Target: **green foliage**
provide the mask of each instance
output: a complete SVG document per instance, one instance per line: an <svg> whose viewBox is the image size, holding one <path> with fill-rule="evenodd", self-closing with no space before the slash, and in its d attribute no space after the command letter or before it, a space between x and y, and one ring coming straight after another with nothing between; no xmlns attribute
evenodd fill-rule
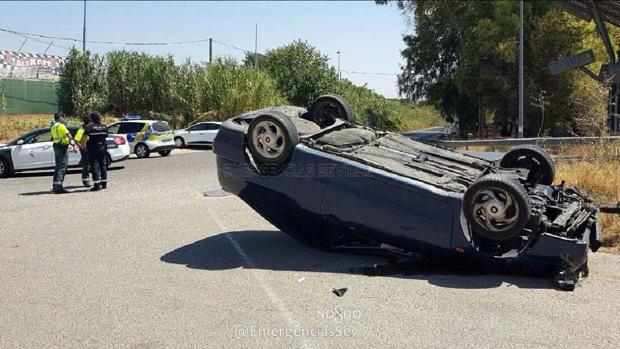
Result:
<svg viewBox="0 0 620 349"><path fill-rule="evenodd" d="M107 81L109 89L108 100L116 112L121 113L136 112L134 113L162 112L169 111L172 104L173 93L176 81L177 69L171 56L163 57L148 55L143 53L123 51L114 51L107 54Z"/></svg>
<svg viewBox="0 0 620 349"><path fill-rule="evenodd" d="M259 62L259 68L268 72L271 77L275 79L276 85L286 99L294 105L305 107L318 96L331 92L334 88L337 81L336 71L328 65L329 58L305 41L297 40L290 44L272 50L268 50ZM251 58L246 58L247 64Z"/></svg>
<svg viewBox="0 0 620 349"><path fill-rule="evenodd" d="M276 105L292 104L306 107L317 97L323 94L341 94L352 104L356 121L390 130L408 130L414 127L427 127L436 124L440 118L420 113L421 109L405 103L388 100L364 86L356 86L347 80L338 81L334 69L327 65L328 58L306 42L298 41L272 50L259 57L259 69L254 69L254 55L248 55L242 65L231 59L218 59L211 65L193 63L189 60L177 66L171 57L159 57L136 52L114 51L107 54L105 58L72 50L61 81L67 106L64 110L71 114L81 114L93 109L102 108L117 115L125 113L136 113L170 122L173 128L204 120L222 120L249 111Z"/></svg>
<svg viewBox="0 0 620 349"><path fill-rule="evenodd" d="M267 73L245 66L240 66L232 60L219 60L208 68L204 76L202 98L204 109L214 111L220 118L225 119L252 110L275 105L281 105L286 103L285 99L281 97L276 88L275 84Z"/></svg>
<svg viewBox="0 0 620 349"><path fill-rule="evenodd" d="M402 94L414 100L431 102L446 116L457 117L465 129L477 128L481 115L491 114L507 136L517 119L518 15L519 1L450 1L428 0L413 2L397 1L397 5L411 20L415 33L404 36L406 48L401 52L406 61L399 79L399 87ZM549 105L544 111L544 129L548 129L557 124L570 124L577 117L570 103L580 79L588 78L576 71L553 76L549 73L548 64L561 57L574 54L590 47L601 50L600 40L594 44L591 39L596 32L585 30L588 24L560 10L549 1L525 2L525 130L528 135L536 134L541 126L543 110L530 103L536 96L545 95ZM583 43L588 41L596 46L585 47ZM387 2L379 0L380 5Z"/></svg>
<svg viewBox="0 0 620 349"><path fill-rule="evenodd" d="M107 89L105 75L104 58L96 54L92 55L88 51L81 52L74 48L69 53L62 73L60 78L61 88L59 97L63 111L79 115L85 114L92 110L104 108L106 101L106 95Z"/></svg>

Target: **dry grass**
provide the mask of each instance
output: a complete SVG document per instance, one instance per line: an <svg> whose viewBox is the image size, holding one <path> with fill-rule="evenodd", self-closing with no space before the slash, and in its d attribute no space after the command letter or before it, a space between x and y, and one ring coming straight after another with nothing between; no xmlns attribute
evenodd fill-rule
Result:
<svg viewBox="0 0 620 349"><path fill-rule="evenodd" d="M616 144L584 146L550 150L553 153L564 156L585 156L586 160L563 162L557 163L556 181L565 180L567 186L573 186L592 197L597 204L605 204L616 203L620 198L620 161L618 157L620 153L620 145ZM620 251L620 215L601 214L600 218L605 246L614 247Z"/></svg>
<svg viewBox="0 0 620 349"><path fill-rule="evenodd" d="M0 143L3 143L38 128L44 127L48 127L53 116L45 114L30 114L26 115L4 115L0 116ZM69 118L67 122L71 125L80 125L81 121L77 118ZM105 124L115 121L115 118L106 116L104 119Z"/></svg>

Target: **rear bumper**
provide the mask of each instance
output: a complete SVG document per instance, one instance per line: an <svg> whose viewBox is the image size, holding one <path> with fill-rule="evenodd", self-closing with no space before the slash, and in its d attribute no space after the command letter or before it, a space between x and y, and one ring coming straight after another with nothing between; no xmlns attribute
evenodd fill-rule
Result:
<svg viewBox="0 0 620 349"><path fill-rule="evenodd" d="M164 151L177 149L174 143L173 143L169 145L161 145L151 148L150 149L151 152L159 152Z"/></svg>

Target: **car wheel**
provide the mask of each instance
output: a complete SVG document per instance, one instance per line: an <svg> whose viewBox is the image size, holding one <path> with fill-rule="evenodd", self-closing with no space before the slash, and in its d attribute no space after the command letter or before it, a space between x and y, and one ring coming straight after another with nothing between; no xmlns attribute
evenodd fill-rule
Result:
<svg viewBox="0 0 620 349"><path fill-rule="evenodd" d="M175 137L175 145L177 148L181 148L185 147L185 142L183 138L181 137Z"/></svg>
<svg viewBox="0 0 620 349"><path fill-rule="evenodd" d="M519 235L529 220L531 207L528 195L522 185L516 181L497 174L489 174L478 179L466 190L463 200L463 208L464 214L473 231L483 237L491 240L500 241L512 238Z"/></svg>
<svg viewBox="0 0 620 349"><path fill-rule="evenodd" d="M4 159L0 158L0 178L5 178L9 176L10 172L10 170L8 162Z"/></svg>
<svg viewBox="0 0 620 349"><path fill-rule="evenodd" d="M551 185L553 183L555 175L555 166L553 161L549 154L539 147L531 145L525 145L516 147L504 155L500 162L500 166L506 168L521 168L529 170L527 181L532 186L539 184Z"/></svg>
<svg viewBox="0 0 620 349"><path fill-rule="evenodd" d="M353 113L350 105L345 98L337 95L326 95L318 97L315 101L314 100L308 109L310 119L322 128L330 126L338 119L343 119L347 121L353 121Z"/></svg>
<svg viewBox="0 0 620 349"><path fill-rule="evenodd" d="M248 136L247 145L256 165L261 172L265 174L277 174L287 162L291 154L293 149L299 143L299 137L296 129L292 121L285 114L274 112L258 116L250 124L248 128Z"/></svg>
<svg viewBox="0 0 620 349"><path fill-rule="evenodd" d="M170 155L171 154L171 150L164 150L166 151L162 151L158 152L160 156L165 157Z"/></svg>
<svg viewBox="0 0 620 349"><path fill-rule="evenodd" d="M143 143L140 143L135 146L135 150L134 151L137 157L140 158L146 158L150 156L150 151L147 145Z"/></svg>
<svg viewBox="0 0 620 349"><path fill-rule="evenodd" d="M109 169L112 163L112 160L110 155L108 153L106 156L106 169Z"/></svg>

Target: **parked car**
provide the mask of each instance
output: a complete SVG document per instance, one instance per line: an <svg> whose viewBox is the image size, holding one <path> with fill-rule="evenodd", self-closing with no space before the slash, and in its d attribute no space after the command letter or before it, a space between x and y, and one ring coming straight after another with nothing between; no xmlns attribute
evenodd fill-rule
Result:
<svg viewBox="0 0 620 349"><path fill-rule="evenodd" d="M180 148L190 145L205 145L209 146L212 145L221 125L221 122L200 122L183 129L181 129L174 132L175 147Z"/></svg>
<svg viewBox="0 0 620 349"><path fill-rule="evenodd" d="M5 144L0 145L0 177L7 177L16 172L32 170L53 169L55 164L54 160L53 143L50 128L40 128L17 138ZM129 145L125 137L121 135L110 135L107 139L107 164L109 167L111 163L125 160L129 157L130 153ZM69 151L69 167L81 166L81 155L79 151ZM79 128L78 126L68 126L69 132L74 136Z"/></svg>
<svg viewBox="0 0 620 349"><path fill-rule="evenodd" d="M576 189L554 184L555 168L552 160L542 149L530 146L516 148L506 154L499 164L451 150L419 142L394 133L379 130L354 123L350 105L340 96L322 96L307 109L296 107L273 107L243 114L224 122L214 142L219 181L223 189L236 195L283 232L310 245L329 250L388 250L396 253L434 255L496 266L557 273L558 286L571 290L579 276L587 276L588 248L595 252L601 245L599 208Z"/></svg>
<svg viewBox="0 0 620 349"><path fill-rule="evenodd" d="M156 152L163 156L168 156L175 147L173 137L173 133L167 122L156 120L133 120L131 121L123 121L114 123L108 126L108 132L112 134L120 134L126 136L130 146L131 152L136 154L138 158L148 158L152 152Z"/></svg>

